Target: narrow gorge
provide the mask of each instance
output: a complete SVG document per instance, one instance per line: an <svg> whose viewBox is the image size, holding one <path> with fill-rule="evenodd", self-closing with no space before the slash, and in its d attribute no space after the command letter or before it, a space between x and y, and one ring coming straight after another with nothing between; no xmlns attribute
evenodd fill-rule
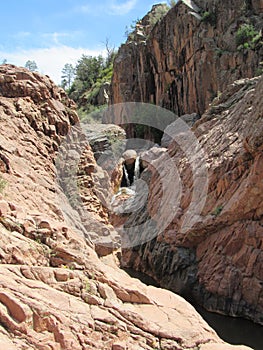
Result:
<svg viewBox="0 0 263 350"><path fill-rule="evenodd" d="M0 348L11 350L35 350L132 349L154 349L243 350L251 348L243 346L234 347L221 340L215 332L201 317L192 306L179 296L166 290L143 284L120 269L118 265L118 254L111 254L117 247L111 243L119 240L119 234L109 222L109 214L104 205L107 195L112 196L110 177L95 161L94 155L79 123L74 102L47 77L20 67L6 64L0 66L0 118L1 122L0 137L0 234ZM77 199L74 190L74 182L79 188ZM79 208L79 199L82 203Z"/></svg>
<svg viewBox="0 0 263 350"><path fill-rule="evenodd" d="M252 350L251 343L233 345L222 339L197 311L200 306L215 313L253 321L260 331L263 324L263 40L263 0L238 0L234 3L229 0L179 0L164 14L164 4L154 5L151 11L138 21L126 41L119 49L114 60L111 84L103 82L107 89L107 108L103 109L102 124L81 123L76 103L47 76L10 64L0 64L0 349L19 350ZM157 17L160 8L163 16Z"/></svg>
<svg viewBox="0 0 263 350"><path fill-rule="evenodd" d="M158 5L137 24L134 31L120 48L114 63L111 102L115 111L114 120L126 129L128 138L136 138L138 134L132 111L130 118L125 105L132 101L138 103L155 104L171 111L184 120L190 122L191 130L201 147L202 155L196 154L197 165L192 166L193 161L182 146L182 139L188 137L188 131L183 135L176 122L165 129L170 137L163 137L159 147L148 151L152 166L146 175L142 174L149 192L147 205L134 214L127 215L128 225L135 226L147 220L166 205L162 220L168 222L164 230L154 238L134 247L123 250L121 263L123 267L135 270L151 276L159 285L182 295L211 311L246 318L263 325L263 293L262 289L263 237L262 223L263 109L262 103L263 83L262 78L263 56L262 35L263 1L220 1L180 1L151 29L150 19L158 9ZM205 160L207 171L207 191L204 206L196 201L202 210L198 212L189 228L183 225L191 207L196 186L195 173ZM170 168L167 155L174 161L180 176L172 179L170 188L176 197L178 187L182 187L180 202L177 208L173 208L163 201L164 191L163 178L169 178ZM241 44L239 36L242 27L252 25L258 34L258 38L246 38L247 44ZM137 119L139 124L149 125L150 114ZM144 138L155 139L145 126ZM166 169L161 176L158 170L162 167ZM175 210L172 222L170 210Z"/></svg>

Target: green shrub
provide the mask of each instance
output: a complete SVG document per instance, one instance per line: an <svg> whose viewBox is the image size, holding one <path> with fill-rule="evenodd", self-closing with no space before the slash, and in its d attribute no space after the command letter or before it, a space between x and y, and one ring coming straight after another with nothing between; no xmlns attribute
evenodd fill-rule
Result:
<svg viewBox="0 0 263 350"><path fill-rule="evenodd" d="M243 48L245 49L249 49L250 46L248 42L247 42L243 44Z"/></svg>
<svg viewBox="0 0 263 350"><path fill-rule="evenodd" d="M170 7L171 8L175 6L177 2L177 0L170 0L168 3Z"/></svg>
<svg viewBox="0 0 263 350"><path fill-rule="evenodd" d="M78 115L82 123L90 124L97 123L102 123L103 113L104 115L105 110L107 107L107 105L96 106L89 104L85 106L85 109L82 107L78 109Z"/></svg>
<svg viewBox="0 0 263 350"><path fill-rule="evenodd" d="M223 205L218 205L220 206L216 207L212 213L212 215L217 216L221 213L223 209Z"/></svg>
<svg viewBox="0 0 263 350"><path fill-rule="evenodd" d="M229 52L228 51L220 48L216 48L215 51L218 57L219 56L220 57L225 54Z"/></svg>
<svg viewBox="0 0 263 350"><path fill-rule="evenodd" d="M242 25L241 25L236 34L236 44L238 47L242 45L248 44L249 47L251 42L252 42L253 38L259 35L259 34L255 29L253 25L249 24L244 24Z"/></svg>
<svg viewBox="0 0 263 350"><path fill-rule="evenodd" d="M256 34L253 38L251 42L252 49L253 48L254 48L259 44L263 45L261 44L263 44L262 37L262 32L260 32Z"/></svg>
<svg viewBox="0 0 263 350"><path fill-rule="evenodd" d="M202 15L201 21L205 23L212 25L210 26L215 26L217 21L217 17L215 12L211 12L205 11Z"/></svg>
<svg viewBox="0 0 263 350"><path fill-rule="evenodd" d="M241 7L241 13L242 13L246 15L247 13L248 12L252 10L253 10L253 6L252 5L251 0L244 0L244 2L242 6Z"/></svg>
<svg viewBox="0 0 263 350"><path fill-rule="evenodd" d="M263 75L263 68L257 68L255 74L255 76L259 76Z"/></svg>
<svg viewBox="0 0 263 350"><path fill-rule="evenodd" d="M259 76L263 74L263 62L262 60L259 64L259 66L256 70L256 74L254 75Z"/></svg>
<svg viewBox="0 0 263 350"><path fill-rule="evenodd" d="M7 185L7 181L3 179L1 175L0 176L0 193L2 193L6 187Z"/></svg>
<svg viewBox="0 0 263 350"><path fill-rule="evenodd" d="M166 15L169 10L169 7L165 4L161 4L157 7L156 7L154 11L150 13L149 18L149 24L152 29L158 21L159 22L165 15Z"/></svg>

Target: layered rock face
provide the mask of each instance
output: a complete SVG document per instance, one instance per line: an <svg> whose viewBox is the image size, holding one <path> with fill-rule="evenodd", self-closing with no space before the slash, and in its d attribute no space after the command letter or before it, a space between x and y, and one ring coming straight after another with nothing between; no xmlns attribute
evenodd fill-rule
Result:
<svg viewBox="0 0 263 350"><path fill-rule="evenodd" d="M251 23L258 32L262 27L262 0L250 1L239 0L234 3L230 0L220 0L210 1L200 0L198 1L179 1L157 25L149 33L149 14L137 26L132 40L130 39L120 48L114 63L114 72L112 82L111 104L127 102L142 102L153 103L170 110L179 116L189 113L196 113L201 115L215 97L226 89L227 85L236 80L245 77L254 77L262 68L262 58L263 54L262 39L257 42L252 49L238 49L236 41L238 29L245 23ZM123 122L123 117L120 110L118 122Z"/></svg>
<svg viewBox="0 0 263 350"><path fill-rule="evenodd" d="M137 280L131 278L117 267L113 255L105 256L100 260L94 250L92 235L104 230L115 232L107 221L107 212L102 203L103 194L99 195L102 184L110 187L108 177L97 165L88 144L84 144L81 155L77 141L74 148L67 149L68 143L64 144L69 130L73 139L82 138L73 104L61 89L56 87L49 78L9 65L1 65L0 70L0 186L1 190L0 199L0 343L1 349L61 349L65 350L90 349L197 349L201 350L232 349L249 349L241 346L233 347L222 342L215 333L201 318L191 306L180 297L168 291L146 286ZM54 161L61 152L61 146L68 156L68 162L79 156L77 175L83 207L88 214L83 219L81 210L73 209L75 197L71 197L65 182L57 182L56 177L60 170L67 166Z"/></svg>
<svg viewBox="0 0 263 350"><path fill-rule="evenodd" d="M160 222L168 224L158 237L143 245L126 251L123 256L123 264L146 273L156 279L160 285L193 298L210 310L216 310L227 314L247 317L263 325L263 277L262 273L263 253L263 185L262 181L263 159L263 104L262 100L263 86L263 77L240 80L230 85L188 133L175 133L175 139L170 141L167 151L150 165L149 194L147 208L133 219L134 224L147 214L150 218L160 211ZM167 161L168 154L177 168L180 176L171 180L169 190L174 193L164 201L164 180L169 178L171 167ZM188 141L188 145L191 150L191 155L184 153L182 145L190 134L194 135L201 147L202 153L195 153L192 141ZM172 200L178 188L182 188L178 206L171 209ZM207 181L207 192L202 193L202 185ZM157 170L161 167L164 171L161 177ZM207 172L202 174L204 163ZM197 209L203 205L202 211ZM199 182L194 182L199 177Z"/></svg>
<svg viewBox="0 0 263 350"><path fill-rule="evenodd" d="M126 251L123 257L123 264L145 272L155 278L163 286L192 297L209 309L249 318L263 324L262 257L262 143L262 80L252 79L262 73L263 46L261 37L263 5L261 0L249 1L198 0L194 1L183 0L179 2L150 30L149 14L138 23L134 33L120 49L114 63L111 102L116 113L115 120L117 124L125 124L126 111L124 107L118 108L119 103L144 102L164 107L185 119L192 115L203 118L195 123L193 131L201 151L195 161L187 156L187 148L180 147L187 141L188 135L169 144L171 137L165 136L161 144L169 149L159 160L155 160L149 168L151 180L147 180L148 174L143 175L145 180L149 182L149 193L148 202L142 209L126 218L130 225L138 225L160 212L159 218L166 231L142 246ZM167 154L179 170L180 178L174 176L172 187L164 202L162 180L169 178L172 163L166 162ZM255 38L246 38L243 47L238 39L241 30L248 23L260 34ZM200 189L194 182L195 176L202 169L199 157L206 161L208 174L199 180ZM201 195L207 179L208 195ZM179 211L171 204L179 197ZM128 137L134 137L134 129L128 128ZM179 134L175 124L169 130ZM248 78L253 80L234 82L241 78ZM202 209L201 213L195 213L194 207ZM188 229L183 223L193 220L190 224ZM163 169L161 178L156 169ZM193 171L191 161L196 164ZM174 209L174 219L170 221ZM157 207L161 202L163 208Z"/></svg>

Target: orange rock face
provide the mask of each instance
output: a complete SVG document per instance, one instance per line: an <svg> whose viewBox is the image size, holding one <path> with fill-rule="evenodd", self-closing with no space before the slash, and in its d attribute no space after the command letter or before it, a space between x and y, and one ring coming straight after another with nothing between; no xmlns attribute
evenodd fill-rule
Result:
<svg viewBox="0 0 263 350"><path fill-rule="evenodd" d="M168 223L160 236L140 247L126 251L123 258L123 263L147 273L159 281L162 286L195 298L207 308L233 315L248 317L256 322L263 323L263 277L262 273L263 241L262 219L263 187L262 177L263 165L263 105L262 100L263 76L257 78L240 80L232 84L195 124L188 135L195 135L203 152L201 157L198 152L192 158L183 153L182 146L183 142L171 142L167 151L176 166L180 176L170 184L170 189L182 188L180 200L171 222L169 202L165 202L160 219ZM169 169L164 164L165 157L161 156L158 163L153 163L158 170L158 164L162 164L166 170L161 177L153 168L149 185L150 189L148 208L148 215L153 216L160 208L164 189L162 180L169 179ZM201 186L207 179L207 193L202 196ZM203 178L200 168L206 163L207 176ZM199 176L200 181L195 184L194 180ZM194 191L201 194L195 198ZM202 204L202 211L198 210Z"/></svg>
<svg viewBox="0 0 263 350"><path fill-rule="evenodd" d="M107 177L96 164L90 148L86 144L79 161L77 172L81 198L85 215L72 208L75 202L68 189L61 191L65 183L55 181L62 164L58 167L55 160L61 146L65 147L68 161L78 155L78 144L74 152L62 144L69 129L75 137L79 136L76 126L78 119L72 101L46 77L9 65L1 65L0 70L0 163L1 167L0 230L0 349L11 349L71 350L86 349L188 349L207 344L207 349L216 349L216 344L229 348L202 319L190 305L180 297L168 291L146 286L137 280L131 278L115 264L113 255L109 255L100 260L94 250L94 245L91 238L102 231L107 237L107 232L114 233L114 229L107 223L107 213L102 203L104 194L99 195L101 183L98 178L108 183Z"/></svg>
<svg viewBox="0 0 263 350"><path fill-rule="evenodd" d="M262 117L262 80L252 79L262 73L262 61L263 53L262 38L249 48L238 45L237 34L245 23L251 23L259 34L262 28L262 1L235 1L184 0L177 3L149 33L149 15L143 18L125 44L121 46L115 61L112 83L112 105L131 102L142 102L167 108L180 116L195 113L203 117L193 126L192 133L197 139L201 150L195 159L186 156L187 148L181 147L184 142L191 144L187 134L181 145L177 138L169 145L167 153L154 162L156 169L165 169L161 175L153 169L149 189L149 200L146 208L131 218L129 224L139 225L140 217L149 218L159 217L158 223L163 229L159 230L159 235L145 245L126 251L123 257L123 264L148 273L166 287L178 292L193 296L207 308L233 315L244 316L263 324L262 258L262 166L263 162L262 153L263 124ZM172 163L166 162L167 155L172 159L180 176L170 178L170 190L164 200L162 180L169 178ZM117 105L115 109L117 114L116 123L123 123L125 114ZM134 137L134 130L126 130L129 137ZM202 159L206 162L205 173L202 169ZM177 196L180 204L172 206ZM207 185L207 193L201 193ZM243 81L243 77L253 80ZM145 234L143 229L139 234Z"/></svg>
<svg viewBox="0 0 263 350"><path fill-rule="evenodd" d="M127 102L141 102L152 103L170 110L179 116L194 113L203 114L211 101L219 94L224 91L229 84L238 79L245 77L252 77L259 72L263 54L261 44L250 50L238 50L236 43L237 32L242 23L249 22L252 15L256 30L260 31L262 27L261 7L262 9L262 1L252 1L252 5L246 7L243 0L239 0L234 3L229 0L210 1L206 0L195 1L181 1L169 11L165 18L157 24L149 34L148 29L149 25L148 16L144 17L139 31L144 33L144 37L136 35L138 29L134 34L134 40L129 40L120 48L114 64L114 72L112 82L112 89L111 104L115 104ZM210 14L210 18L206 21L201 19L204 13ZM125 118L123 111L119 111L119 122ZM189 5L194 3L197 5L196 13Z"/></svg>

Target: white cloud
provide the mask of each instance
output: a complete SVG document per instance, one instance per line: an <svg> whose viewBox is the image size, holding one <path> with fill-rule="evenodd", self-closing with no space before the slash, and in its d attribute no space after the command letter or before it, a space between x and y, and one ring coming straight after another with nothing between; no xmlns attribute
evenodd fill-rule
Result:
<svg viewBox="0 0 263 350"><path fill-rule="evenodd" d="M13 38L18 39L23 39L28 37L32 34L30 32L22 31L19 32L12 36Z"/></svg>
<svg viewBox="0 0 263 350"><path fill-rule="evenodd" d="M99 3L98 3L93 6L87 5L80 6L75 8L75 11L80 13L97 15L103 12L112 15L125 15L129 13L135 6L137 4L138 0L127 0L123 3L119 3L118 1L114 0L110 0L103 4Z"/></svg>
<svg viewBox="0 0 263 350"><path fill-rule="evenodd" d="M92 50L85 48L74 48L67 46L59 46L55 47L24 50L19 52L11 53L0 51L0 57L7 60L7 63L11 63L20 66L24 66L27 60L34 60L38 67L38 71L43 74L49 75L53 81L58 85L61 81L61 72L63 68L66 63L71 63L74 65L80 59L83 54L86 55L96 56L100 54L105 55L105 50Z"/></svg>
<svg viewBox="0 0 263 350"><path fill-rule="evenodd" d="M45 33L41 34L41 38L42 37L47 41L56 45L59 45L60 43L60 39L63 38L70 38L74 35L72 33L60 32L54 32L52 33ZM75 32L74 34L76 34Z"/></svg>
<svg viewBox="0 0 263 350"><path fill-rule="evenodd" d="M108 5L104 3L105 4L102 4L99 2L96 3L91 5L92 4L86 4L81 6L77 6L72 10L76 13L84 14L84 15L88 14L92 16L98 17L102 14L100 13L105 13L105 11Z"/></svg>
<svg viewBox="0 0 263 350"><path fill-rule="evenodd" d="M75 31L47 32L25 32L21 31L14 34L10 35L12 42L14 38L15 42L18 42L19 47L20 46L25 46L24 43L29 44L32 46L33 44L38 43L38 46L44 46L49 47L53 45L55 46L62 45L71 45L64 42L72 40L76 41L76 37L77 38L83 37L84 33L82 31L76 30Z"/></svg>
<svg viewBox="0 0 263 350"><path fill-rule="evenodd" d="M75 9L77 13L78 12L87 13L91 13L92 11L91 7L88 5L85 5L81 6Z"/></svg>
<svg viewBox="0 0 263 350"><path fill-rule="evenodd" d="M110 11L112 14L119 15L124 15L130 12L135 6L137 2L137 0L129 0L124 3L118 4L116 4L115 0L114 3L112 3L110 7Z"/></svg>

